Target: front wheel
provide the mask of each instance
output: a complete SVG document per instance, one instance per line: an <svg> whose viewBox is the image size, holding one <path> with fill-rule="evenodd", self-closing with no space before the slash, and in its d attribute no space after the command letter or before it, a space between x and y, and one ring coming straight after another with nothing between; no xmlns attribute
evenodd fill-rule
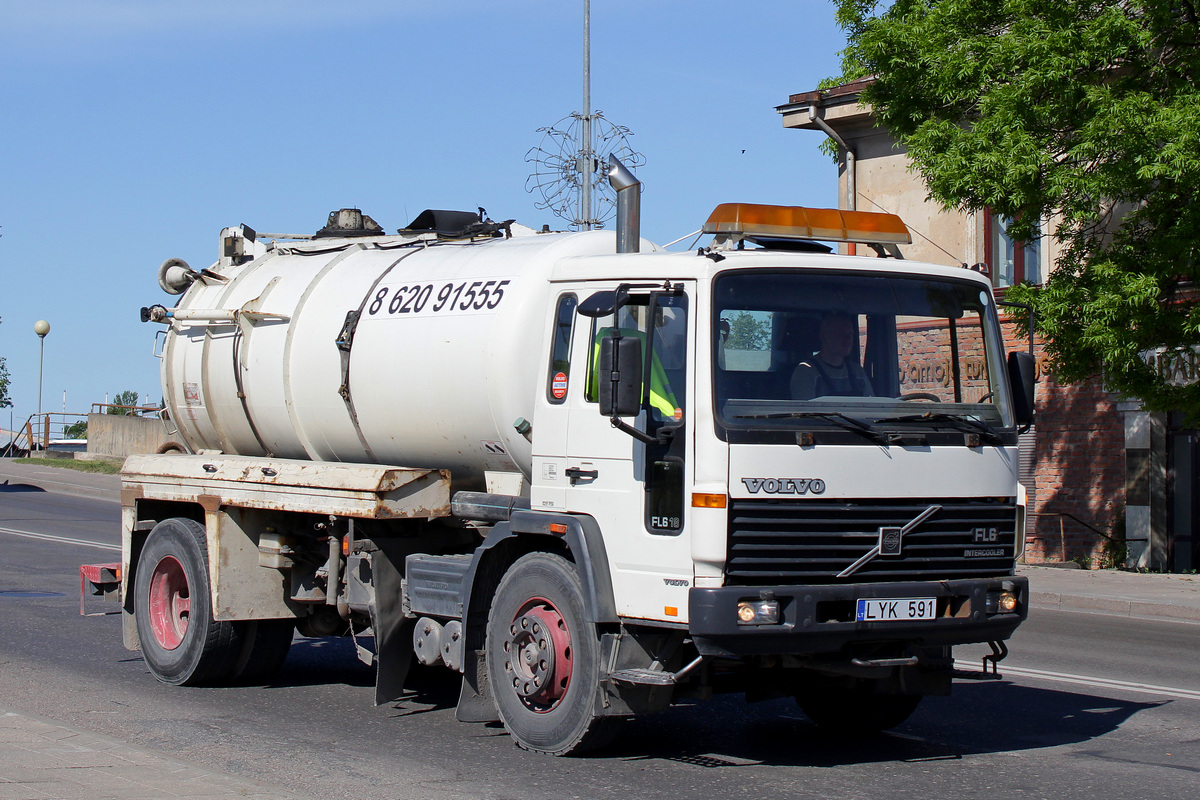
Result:
<svg viewBox="0 0 1200 800"><path fill-rule="evenodd" d="M891 729L905 722L916 709L922 699L922 695L874 694L870 682L857 682L851 686L815 688L797 695L796 699L802 710L813 723L830 732L843 735L868 735Z"/></svg>
<svg viewBox="0 0 1200 800"><path fill-rule="evenodd" d="M515 561L501 581L488 617L486 647L488 676L501 721L520 748L559 756L597 748L611 739L615 720L594 716L600 675L599 641L593 624L586 621L581 583L573 563L551 553L531 553Z"/></svg>

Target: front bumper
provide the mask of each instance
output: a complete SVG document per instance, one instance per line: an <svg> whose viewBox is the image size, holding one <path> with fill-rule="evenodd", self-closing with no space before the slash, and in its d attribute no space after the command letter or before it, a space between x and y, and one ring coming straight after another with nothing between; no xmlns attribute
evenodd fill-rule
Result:
<svg viewBox="0 0 1200 800"><path fill-rule="evenodd" d="M692 588L689 593L689 630L700 653L708 656L793 655L836 654L851 646L887 643L909 643L934 647L1007 640L1027 615L1029 592L1026 577L1002 577L998 578L923 582L796 586ZM858 598L900 599L905 598L936 598L938 618L924 621L856 622L853 616ZM736 612L740 600L758 600L762 591L772 591L780 606L780 623L771 625L739 625ZM1011 613L988 613L985 606L988 592L1010 591L1017 595L1017 609Z"/></svg>

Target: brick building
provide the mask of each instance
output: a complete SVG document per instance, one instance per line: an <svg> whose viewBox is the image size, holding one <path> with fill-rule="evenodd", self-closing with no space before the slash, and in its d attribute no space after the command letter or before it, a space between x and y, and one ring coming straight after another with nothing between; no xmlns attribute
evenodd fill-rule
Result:
<svg viewBox="0 0 1200 800"><path fill-rule="evenodd" d="M1039 371L1037 423L1021 441L1022 481L1029 491L1030 511L1025 560L1029 563L1076 561L1091 567L1117 565L1182 572L1200 567L1200 554L1192 549L1192 519L1200 520L1200 490L1192 491L1200 470L1200 434L1180 427L1172 417L1144 413L1137 402L1126 401L1106 391L1100 376L1075 385L1060 385L1049 371L1039 343L1032 344ZM869 107L859 103L865 80L793 95L778 109L785 128L818 131L838 144L839 208L896 213L909 227L915 241L901 250L906 258L978 270L989 275L1001 301L1006 287L1024 281L1043 283L1058 256L1052 236L1033 243L1015 242L1007 235L1005 219L986 212L965 214L927 201L925 184L912 172L905 152L888 131L877 126ZM1029 348L1030 342L1018 338L1014 324L1006 324L1006 338L1010 349ZM1009 308L1010 315L1025 314L1023 309ZM843 252L853 252L854 245L842 245Z"/></svg>

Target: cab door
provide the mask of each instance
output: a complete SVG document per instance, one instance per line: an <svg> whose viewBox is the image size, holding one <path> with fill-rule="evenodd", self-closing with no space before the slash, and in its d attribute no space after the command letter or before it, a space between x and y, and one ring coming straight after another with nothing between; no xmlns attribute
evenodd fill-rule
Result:
<svg viewBox="0 0 1200 800"><path fill-rule="evenodd" d="M561 458L548 445L535 444L533 507L558 509L594 517L603 533L619 615L666 621L686 622L687 592L693 576L684 497L690 497L691 421L686 409L692 391L694 350L688 291L683 286L677 292L632 292L629 303L605 316L593 319L576 314L570 332L569 358L552 367L551 388L535 422L535 443L544 433L562 442ZM645 442L616 427L599 411L598 392L600 340L614 331L642 342L642 410L638 416L623 421L657 441ZM618 287L592 284L574 290L580 304L594 292Z"/></svg>

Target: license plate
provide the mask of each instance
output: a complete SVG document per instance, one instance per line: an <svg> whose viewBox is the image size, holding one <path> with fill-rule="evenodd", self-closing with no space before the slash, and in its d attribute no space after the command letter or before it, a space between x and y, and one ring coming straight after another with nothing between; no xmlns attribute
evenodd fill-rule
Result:
<svg viewBox="0 0 1200 800"><path fill-rule="evenodd" d="M906 599L870 599L857 599L857 609L856 620L862 622L886 622L936 619L936 598Z"/></svg>

